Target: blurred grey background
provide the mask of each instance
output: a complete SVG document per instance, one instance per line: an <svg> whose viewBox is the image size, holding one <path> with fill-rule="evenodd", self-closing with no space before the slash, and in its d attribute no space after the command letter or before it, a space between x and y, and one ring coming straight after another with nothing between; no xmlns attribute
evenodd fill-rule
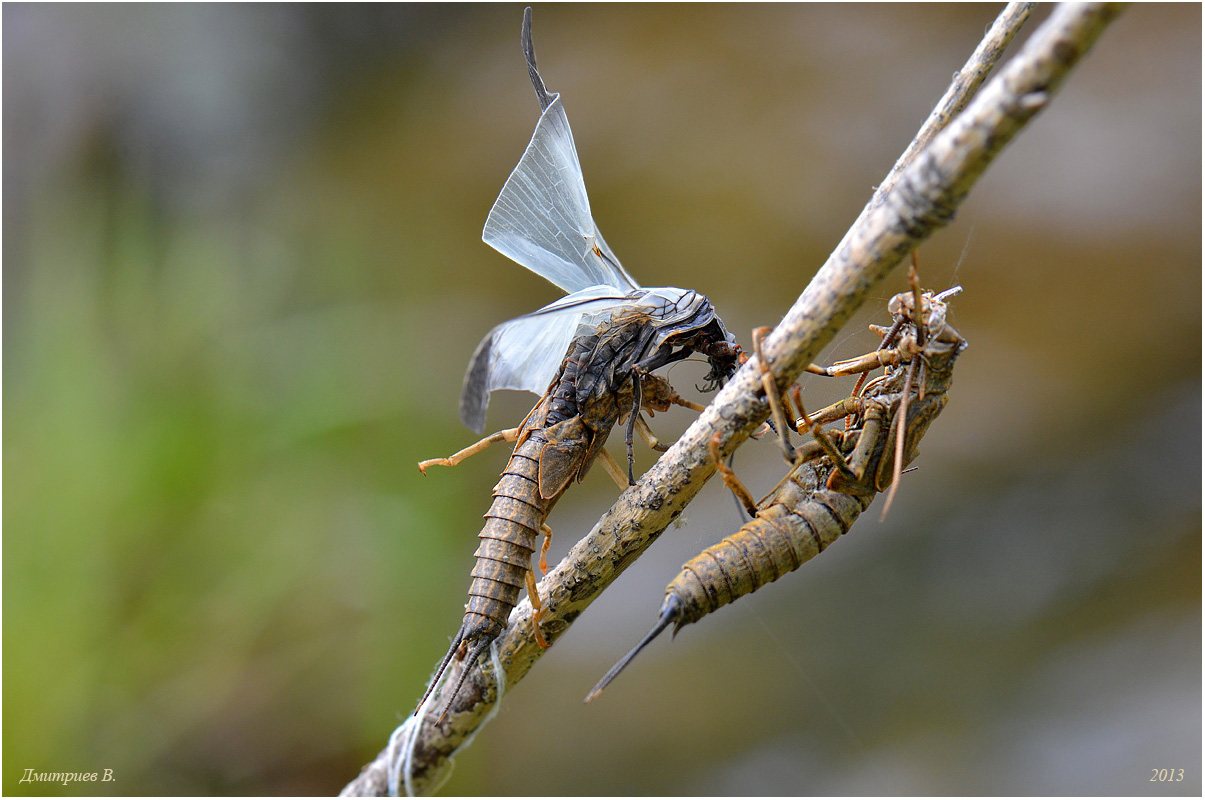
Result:
<svg viewBox="0 0 1205 800"><path fill-rule="evenodd" d="M480 243L481 224L539 116L519 48L520 5L5 5L3 9L4 787L5 793L333 794L354 776L413 705L460 619L481 515L506 456L501 448L423 478L414 464L473 442L455 414L463 367L492 325L552 301L558 291ZM883 524L876 506L840 544L785 579L652 647L593 705L580 701L599 676L645 632L678 565L738 526L734 505L717 480L504 700L501 714L460 758L447 794L1201 794L1201 7L1139 4L1108 30L1050 106L999 158L950 226L919 251L925 286L964 285L951 319L969 341L948 403ZM708 294L739 339L780 318L854 218L999 10L987 5L538 5L534 42L548 86L563 93L600 229L643 284L689 286ZM567 495L551 517L558 559L615 497L600 469ZM898 271L820 359L824 363L871 349L889 297L906 284ZM735 468L755 491L769 489L785 468L771 441L743 447ZM114 771L114 784L18 784L25 771ZM533 400L510 392L491 407L490 428L513 426ZM809 377L804 395L819 406L850 388ZM674 437L692 418L682 410L655 419L658 434ZM684 363L669 375L688 389L706 368ZM1158 768L1183 770L1182 782L1152 782Z"/></svg>

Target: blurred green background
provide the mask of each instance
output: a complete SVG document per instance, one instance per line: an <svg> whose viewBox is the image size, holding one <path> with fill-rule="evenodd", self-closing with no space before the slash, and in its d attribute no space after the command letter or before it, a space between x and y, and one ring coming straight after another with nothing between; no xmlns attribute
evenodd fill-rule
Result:
<svg viewBox="0 0 1205 800"><path fill-rule="evenodd" d="M5 793L332 794L353 778L415 702L460 620L480 518L506 454L500 449L423 478L414 464L473 442L455 414L463 369L476 342L492 325L550 302L559 292L480 243L481 224L539 116L518 45L521 6L4 5L4 291L3 788ZM884 524L876 506L843 542L792 576L650 648L600 700L583 708L581 697L653 621L664 587L682 562L738 525L732 501L714 481L663 538L590 609L503 702L502 712L460 758L448 794L1201 794L1201 8L1195 4L1131 7L1078 68L1055 101L1001 156L948 228L920 250L925 286L964 285L951 319L968 340L947 408ZM739 339L780 318L843 233L993 19L997 6L537 6L534 41L547 85L564 95L599 226L642 284L690 286L708 294ZM552 517L558 559L612 501L616 490L600 469L566 496ZM827 363L874 347L866 322L886 320L885 300L905 285L895 273L820 360ZM772 442L743 447L735 468L755 491L770 488L784 468ZM25 771L114 771L114 784L18 784ZM491 430L515 424L533 398L508 392L490 408ZM849 389L809 378L804 390L817 406ZM674 437L692 418L679 410L654 421L658 434ZM685 363L669 373L681 389L700 381L704 366ZM1156 768L1184 769L1183 783L1150 782Z"/></svg>

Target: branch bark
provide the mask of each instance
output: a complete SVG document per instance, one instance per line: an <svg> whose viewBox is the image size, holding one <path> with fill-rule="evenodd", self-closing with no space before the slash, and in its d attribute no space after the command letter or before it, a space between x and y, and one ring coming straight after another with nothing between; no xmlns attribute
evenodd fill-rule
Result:
<svg viewBox="0 0 1205 800"><path fill-rule="evenodd" d="M1121 9L1121 4L1067 4L1059 6L1000 73L969 100L1029 12L1029 4L1011 4L996 21L922 129L847 234L775 330L762 342L765 359L781 388L792 383L856 310L872 287L908 253L946 223L997 154L1033 116L1048 105L1054 92ZM551 641L559 637L580 613L676 519L715 470L707 448L712 435L719 432L725 456L743 442L770 413L754 363L749 363L720 391L711 405L635 486L624 493L598 523L543 580L538 588L545 604L544 631ZM443 723L429 710L443 707L442 691L435 692L419 715L407 720L386 749L341 792L350 796L377 796L389 792L392 767L395 793L403 776L408 793L433 792L450 771L452 757L495 712L501 692L494 673L508 687L522 678L543 652L534 641L531 604L525 599L511 614L491 666L456 664L448 670L445 686L454 685L461 669L472 671Z"/></svg>

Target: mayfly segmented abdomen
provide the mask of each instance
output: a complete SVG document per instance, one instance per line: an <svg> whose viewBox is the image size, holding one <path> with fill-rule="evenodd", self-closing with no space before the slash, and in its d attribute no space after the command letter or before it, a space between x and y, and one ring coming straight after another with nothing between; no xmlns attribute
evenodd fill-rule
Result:
<svg viewBox="0 0 1205 800"><path fill-rule="evenodd" d="M475 615L489 620L489 627L499 632L504 628L524 586L541 527L555 499L541 497L538 480L539 454L546 443L542 431L536 431L517 447L493 492L493 501L485 516L486 522L479 535L481 542L476 552L465 622L471 625L470 616Z"/></svg>
<svg viewBox="0 0 1205 800"><path fill-rule="evenodd" d="M541 492L539 479L541 455L550 443L544 426L551 400L546 396L533 412L507 465L493 491L493 498L480 533L465 612L461 625L419 705L420 710L435 689L453 657L464 647L465 668L445 701L443 715L447 712L469 673L468 666L476 662L506 627L510 613L518 602L521 589L525 588L537 539L547 516L564 490L563 483L554 493Z"/></svg>
<svg viewBox="0 0 1205 800"><path fill-rule="evenodd" d="M772 503L739 530L686 563L680 573L667 587L667 594L675 594L678 606L674 621L676 629L693 622L729 603L793 571L821 552L846 532L873 500L873 496L856 497L824 488L823 478L829 470L817 470L817 462L807 462L796 469L772 499Z"/></svg>

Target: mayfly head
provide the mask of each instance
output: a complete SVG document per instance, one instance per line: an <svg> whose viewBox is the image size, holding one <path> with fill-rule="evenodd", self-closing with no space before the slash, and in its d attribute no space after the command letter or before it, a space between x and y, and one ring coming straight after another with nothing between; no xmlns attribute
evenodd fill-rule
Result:
<svg viewBox="0 0 1205 800"><path fill-rule="evenodd" d="M721 320L717 317L714 321L717 331L703 343L700 349L707 357L711 369L705 377L705 391L709 392L719 388L731 378L746 358L744 352L731 333L726 330Z"/></svg>
<svg viewBox="0 0 1205 800"><path fill-rule="evenodd" d="M736 372L739 367L747 358L743 350L718 316L713 314L707 324L687 334L682 334L677 337L680 341L670 338L669 342L682 345L705 356L710 366L702 385L695 385L698 391L708 393L716 390L725 384Z"/></svg>

